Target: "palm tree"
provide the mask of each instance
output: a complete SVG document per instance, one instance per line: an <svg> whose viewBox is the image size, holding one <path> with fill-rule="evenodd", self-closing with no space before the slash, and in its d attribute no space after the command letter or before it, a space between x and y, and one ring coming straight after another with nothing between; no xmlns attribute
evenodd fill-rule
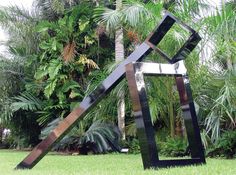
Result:
<svg viewBox="0 0 236 175"><path fill-rule="evenodd" d="M2 143L2 139L4 127L2 125L0 120L0 147Z"/></svg>
<svg viewBox="0 0 236 175"><path fill-rule="evenodd" d="M236 98L235 89L236 85L235 76L235 63L236 65L235 56L236 47L235 44L235 36L236 28L235 24L236 18L235 10L232 10L235 3L236 2L232 1L226 3L222 0L221 8L217 12L206 19L206 25L210 36L213 43L214 50L212 56L210 71L210 78L207 82L205 86L204 90L202 90L200 98L202 103L203 109L207 110L207 116L205 120L205 123L208 134L210 135L213 142L216 142L220 136L223 130L234 129L235 127L236 113L235 115Z"/></svg>
<svg viewBox="0 0 236 175"><path fill-rule="evenodd" d="M118 128L120 129L122 136L122 140L125 140L125 98L124 96L125 94L123 90L122 90L117 94L117 98L119 99L117 106L117 110ZM115 59L116 63L118 63L124 60L125 55L124 52L124 37L123 30L122 26L121 26L117 28L115 32ZM116 10L119 11L122 9L122 0L116 0Z"/></svg>
<svg viewBox="0 0 236 175"><path fill-rule="evenodd" d="M125 56L124 43L124 27L128 25L133 27L137 26L139 22L143 21L145 18L147 19L151 16L149 12L145 9L144 5L140 3L136 3L130 4L126 1L124 5L122 0L116 0L115 5L116 3L116 9L114 10L105 8L97 8L97 11L95 11L95 15L97 18L101 18L100 21L101 22L106 24L106 30L110 32L110 33L114 32L115 34L115 63L119 63L124 60ZM117 96L118 100L117 107L117 112L118 126L121 132L122 138L124 141L125 139L125 94L124 90L119 90ZM103 13L100 12L102 11Z"/></svg>
<svg viewBox="0 0 236 175"><path fill-rule="evenodd" d="M35 0L34 3L36 7L40 13L41 18L44 19L51 20L49 21L54 21L58 19L64 15L65 11L73 7L74 6L79 4L81 2L78 0Z"/></svg>

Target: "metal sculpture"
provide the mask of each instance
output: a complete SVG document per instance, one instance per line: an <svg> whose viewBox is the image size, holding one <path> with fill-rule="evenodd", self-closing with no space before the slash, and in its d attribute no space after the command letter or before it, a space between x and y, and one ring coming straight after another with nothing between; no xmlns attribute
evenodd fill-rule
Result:
<svg viewBox="0 0 236 175"><path fill-rule="evenodd" d="M194 164L205 163L203 148L201 141L200 133L197 121L197 118L192 98L191 91L187 74L183 61L179 61L174 64L143 63L129 63L126 67L126 74L133 106L134 115L137 128L137 134L139 139L144 169L148 168L152 168L174 166L181 166ZM191 155L191 159L164 160L159 160L158 153L155 140L155 135L149 110L148 102L145 85L144 79L144 75L156 75L160 76L165 75L174 76L176 81L177 87L179 93L181 106L183 112L183 116L185 123L187 135L189 143L189 147Z"/></svg>
<svg viewBox="0 0 236 175"><path fill-rule="evenodd" d="M195 47L200 40L199 35L192 29L178 20L173 16L169 13L166 13L161 22L153 32L149 36L127 59L120 63L118 67L94 90L91 94L84 98L79 107L75 108L43 141L39 143L25 159L17 165L16 169L30 169L34 167L48 152L57 142L61 140L66 133L71 130L78 120L81 119L103 98L125 77L125 66L130 63L135 62L140 62L153 50L160 54L163 58L167 59L171 64L175 63L186 58L186 57ZM178 23L184 28L188 30L191 34L189 38L182 47L171 59L162 51L156 47L160 42L173 25L174 23ZM142 144L142 139L146 139L146 137L140 137L142 155L143 159L145 168L153 167L157 167L158 157L153 158L152 154L157 155L157 151L155 154L155 149L151 149L146 146L148 141L153 142L152 137L148 138L147 142L144 144ZM189 95L189 90L188 85L184 84L183 79L176 77L176 81L180 90L178 91L188 94L187 102L191 96L191 91ZM193 103L189 103L190 111L188 109L186 115L186 120L188 124L189 112L195 113ZM196 146L195 145L191 151L193 158L198 157L199 151L195 150ZM197 123L195 123L193 128L191 124L189 129L189 133L193 132L192 128L193 129L198 129ZM140 134L147 134L152 135L152 130L149 134L150 126L147 126L145 132ZM183 104L187 104L184 96L181 95L181 99L183 97ZM149 158L144 157L145 152L149 152ZM195 135L197 138L201 138L197 131ZM201 140L199 144L199 139L197 139L197 145L201 145ZM190 145L195 143L193 140ZM188 137L193 136L191 133ZM153 153L149 151L154 151Z"/></svg>

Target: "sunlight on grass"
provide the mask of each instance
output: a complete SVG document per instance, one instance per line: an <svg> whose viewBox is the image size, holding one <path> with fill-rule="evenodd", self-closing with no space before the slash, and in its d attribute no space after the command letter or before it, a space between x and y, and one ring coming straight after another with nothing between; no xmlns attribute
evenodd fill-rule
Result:
<svg viewBox="0 0 236 175"><path fill-rule="evenodd" d="M29 153L27 152L10 151L4 150L0 150L0 174L3 175L69 175L121 175L125 175L130 174L137 175L141 174L148 175L181 175L179 174L186 175L236 175L236 160L214 159L207 159L207 164L200 166L195 166L172 168L167 169L151 170L143 170L142 163L140 155L118 154L95 155L83 156L68 156L56 155L50 154L46 156L31 170L13 170L16 165Z"/></svg>

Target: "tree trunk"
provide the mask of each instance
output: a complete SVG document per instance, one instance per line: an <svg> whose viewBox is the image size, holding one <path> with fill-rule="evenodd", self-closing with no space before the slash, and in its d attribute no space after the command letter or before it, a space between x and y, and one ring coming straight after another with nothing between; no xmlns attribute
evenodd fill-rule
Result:
<svg viewBox="0 0 236 175"><path fill-rule="evenodd" d="M175 120L174 105L173 87L173 84L171 82L167 82L168 96L169 100L168 105L169 123L170 123L170 134L173 139L175 136ZM171 81L170 79L169 81Z"/></svg>
<svg viewBox="0 0 236 175"><path fill-rule="evenodd" d="M231 60L230 59L229 57L227 60L227 68L228 70L232 70L233 68L233 64Z"/></svg>
<svg viewBox="0 0 236 175"><path fill-rule="evenodd" d="M119 98L117 106L118 122L118 127L121 132L121 139L124 140L125 140L125 103L124 92L122 89L122 92L116 96Z"/></svg>
<svg viewBox="0 0 236 175"><path fill-rule="evenodd" d="M121 132L122 137L122 140L125 140L125 105L124 94L124 90L121 90L119 94L117 94L118 101L117 108L118 126ZM123 35L123 28L121 27L117 29L115 35L115 60L116 62L120 62L124 60L124 52ZM121 9L122 7L122 0L116 0L116 9Z"/></svg>
<svg viewBox="0 0 236 175"><path fill-rule="evenodd" d="M175 135L179 137L183 138L184 134L184 128L180 118L178 116L175 121Z"/></svg>
<svg viewBox="0 0 236 175"><path fill-rule="evenodd" d="M169 111L168 109L170 120L170 133L172 138L176 137L175 136L175 119L173 107L173 103L172 100L170 100L169 105Z"/></svg>
<svg viewBox="0 0 236 175"><path fill-rule="evenodd" d="M4 129L0 123L0 147L2 143L3 129L4 131Z"/></svg>

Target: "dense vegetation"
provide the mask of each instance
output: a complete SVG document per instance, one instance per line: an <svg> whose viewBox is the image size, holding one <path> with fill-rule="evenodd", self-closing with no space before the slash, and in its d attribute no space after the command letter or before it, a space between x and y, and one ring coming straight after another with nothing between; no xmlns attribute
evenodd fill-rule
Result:
<svg viewBox="0 0 236 175"><path fill-rule="evenodd" d="M236 51L235 30L235 1L222 3L221 9L217 9L215 13L205 15L210 7L206 2L193 0L185 1L180 0L172 1L138 1L133 0L99 1L59 1L35 0L34 7L31 11L14 6L0 8L0 24L9 33L9 39L5 44L8 50L8 55L1 55L0 62L0 143L1 147L24 148L33 147L79 104L86 95L92 90L127 56L141 43L161 19L162 13L166 9L198 31L203 40L186 61L202 133L202 141L210 156L221 155L231 158L235 156L236 130L236 62L235 55ZM97 153L118 150L123 146L128 147L135 153L139 151L136 135L136 131L127 88L127 84L124 80L92 111L82 120L73 129L54 149L58 150L79 151L86 154L90 151ZM169 156L181 156L186 155L186 136L177 93L174 87L174 82L172 78L147 78L150 110L152 115L153 124L157 133L157 139L163 154ZM174 54L187 38L188 33L177 26L173 28L159 47L170 55ZM165 62L158 55L152 54L146 59L150 61ZM11 136L3 139L2 132L3 128L11 128ZM120 137L124 140L119 142Z"/></svg>

